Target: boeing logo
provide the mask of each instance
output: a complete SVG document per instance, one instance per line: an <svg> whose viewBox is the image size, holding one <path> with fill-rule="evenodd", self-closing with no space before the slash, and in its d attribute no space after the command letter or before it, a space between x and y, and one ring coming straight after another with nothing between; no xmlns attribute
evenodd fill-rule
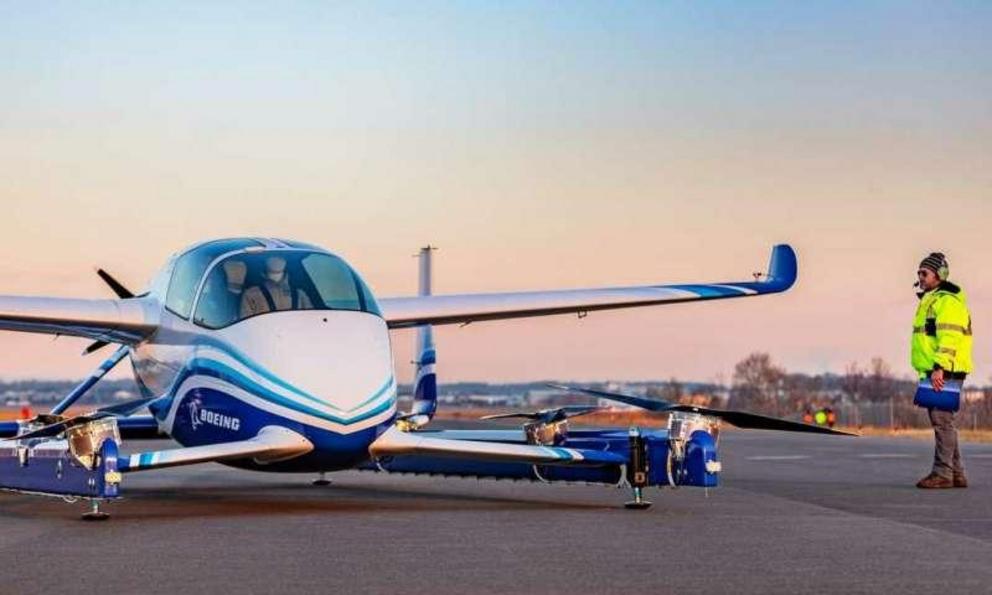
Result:
<svg viewBox="0 0 992 595"><path fill-rule="evenodd" d="M191 426L195 432L201 424L208 424L216 427L233 431L238 431L240 428L240 419L236 417L226 415L209 410L201 407L198 401L194 400L189 403Z"/></svg>
<svg viewBox="0 0 992 595"><path fill-rule="evenodd" d="M199 420L204 423L221 428L234 431L238 431L240 427L240 419L235 417L221 414L205 409L199 409Z"/></svg>

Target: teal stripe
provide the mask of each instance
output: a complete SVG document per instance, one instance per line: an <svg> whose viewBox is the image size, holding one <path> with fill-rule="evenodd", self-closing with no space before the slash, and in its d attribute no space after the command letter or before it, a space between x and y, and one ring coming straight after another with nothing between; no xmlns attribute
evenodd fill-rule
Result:
<svg viewBox="0 0 992 595"><path fill-rule="evenodd" d="M571 453L569 453L567 449L552 447L547 447L564 460L571 460L574 458Z"/></svg>
<svg viewBox="0 0 992 595"><path fill-rule="evenodd" d="M231 357L254 373L280 387L315 403L346 413L360 408L372 402L388 389L395 379L390 375L383 386L378 389L372 396L350 409L345 410L328 403L323 400L308 393L289 383L252 360L234 348L219 341L212 340L203 342ZM194 358L194 362L201 358Z"/></svg>
<svg viewBox="0 0 992 595"><path fill-rule="evenodd" d="M139 466L150 466L151 464L154 453L152 452L147 452L141 454L139 461Z"/></svg>
<svg viewBox="0 0 992 595"><path fill-rule="evenodd" d="M246 356L233 347L220 341L204 339L202 342L219 350L231 357L250 370L276 385L307 399L317 403L324 404L321 400L303 391L282 379Z"/></svg>
<svg viewBox="0 0 992 595"><path fill-rule="evenodd" d="M377 407L358 417L350 419L346 419L327 414L303 404L286 398L252 381L228 366L216 361L201 358L197 358L190 362L190 369L191 373L220 379L252 394L271 402L295 411L344 425L350 425L373 417L389 409L393 400L387 399ZM390 387L393 383L391 377L385 388ZM384 389L380 389L375 396L381 395Z"/></svg>

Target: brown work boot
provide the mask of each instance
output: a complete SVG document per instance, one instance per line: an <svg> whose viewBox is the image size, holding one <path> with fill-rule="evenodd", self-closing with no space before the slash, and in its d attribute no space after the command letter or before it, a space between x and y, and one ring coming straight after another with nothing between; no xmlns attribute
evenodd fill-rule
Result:
<svg viewBox="0 0 992 595"><path fill-rule="evenodd" d="M955 474L953 477L953 488L968 488L968 482L966 476L962 473L960 474Z"/></svg>
<svg viewBox="0 0 992 595"><path fill-rule="evenodd" d="M941 489L954 487L954 482L952 479L943 477L935 473L931 473L919 481L916 485L917 488L926 489Z"/></svg>

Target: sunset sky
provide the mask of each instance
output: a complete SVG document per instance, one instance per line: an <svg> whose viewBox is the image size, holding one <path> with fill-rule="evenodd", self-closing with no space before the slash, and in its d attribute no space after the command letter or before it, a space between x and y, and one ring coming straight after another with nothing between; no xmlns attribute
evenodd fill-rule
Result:
<svg viewBox="0 0 992 595"><path fill-rule="evenodd" d="M789 241L800 254L800 283L790 293L765 298L481 324L437 329L440 380L730 378L735 361L758 349L793 371L842 371L847 363L882 355L900 375L907 373L916 266L933 249L947 253L953 276L969 293L975 326L976 378L987 384L992 365L992 3L621 2L165 3L0 2L0 294L111 297L93 269L100 265L139 289L171 253L197 240L234 235L274 235L321 244L352 262L380 297L415 292L415 251L427 242L437 245L435 280L437 293L744 280L765 267L772 244ZM0 332L0 378L79 378L99 363L99 356L79 357L84 340ZM412 332L393 333L399 379L408 382Z"/></svg>

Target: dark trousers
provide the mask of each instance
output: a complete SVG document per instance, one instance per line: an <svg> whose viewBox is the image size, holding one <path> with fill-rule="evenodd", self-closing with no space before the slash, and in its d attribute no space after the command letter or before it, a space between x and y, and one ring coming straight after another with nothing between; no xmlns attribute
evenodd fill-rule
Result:
<svg viewBox="0 0 992 595"><path fill-rule="evenodd" d="M935 447L933 467L932 472L936 474L949 479L956 475L963 475L964 471L958 443L958 434L955 424L955 413L953 412L929 408L929 417L935 433Z"/></svg>

